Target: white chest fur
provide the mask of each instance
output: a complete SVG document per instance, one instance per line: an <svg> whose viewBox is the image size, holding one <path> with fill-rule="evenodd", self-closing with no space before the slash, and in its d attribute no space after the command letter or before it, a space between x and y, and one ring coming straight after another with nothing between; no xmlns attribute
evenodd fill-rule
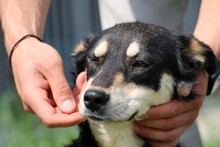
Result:
<svg viewBox="0 0 220 147"><path fill-rule="evenodd" d="M132 130L132 126L131 122L121 122L117 123L99 122L95 122L90 121L90 127L95 138L98 143L101 147L140 147L143 145L143 141L134 134Z"/></svg>

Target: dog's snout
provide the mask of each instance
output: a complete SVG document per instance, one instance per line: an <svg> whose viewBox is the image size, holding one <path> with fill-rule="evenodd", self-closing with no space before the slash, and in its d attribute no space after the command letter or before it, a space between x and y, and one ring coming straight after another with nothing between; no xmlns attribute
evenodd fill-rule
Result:
<svg viewBox="0 0 220 147"><path fill-rule="evenodd" d="M84 102L85 106L93 112L100 109L100 107L106 104L109 100L109 95L102 91L92 90L87 90L84 95Z"/></svg>

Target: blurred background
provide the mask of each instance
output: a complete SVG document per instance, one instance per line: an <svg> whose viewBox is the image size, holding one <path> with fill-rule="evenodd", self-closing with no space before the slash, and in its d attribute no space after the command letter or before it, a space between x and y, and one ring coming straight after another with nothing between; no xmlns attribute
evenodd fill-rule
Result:
<svg viewBox="0 0 220 147"><path fill-rule="evenodd" d="M8 57L4 48L3 35L2 30L0 30L0 147L59 147L64 145L70 143L72 139L78 137L78 131L76 126L65 128L57 128L49 129L44 126L35 115L27 113L24 111L19 97L16 92L11 71L8 62ZM65 72L71 86L72 86L71 80L69 75L70 71L71 61L69 56L73 46L90 33L96 33L101 30L98 9L98 5L96 0L66 0L61 2L61 0L53 0L52 3L47 20L46 28L44 37L44 41L55 47L60 54L64 62L65 68ZM204 145L204 147L219 147L220 145L220 125L220 115L219 117L220 109L220 93L217 93L215 98L206 98L199 117L198 118L199 127Z"/></svg>

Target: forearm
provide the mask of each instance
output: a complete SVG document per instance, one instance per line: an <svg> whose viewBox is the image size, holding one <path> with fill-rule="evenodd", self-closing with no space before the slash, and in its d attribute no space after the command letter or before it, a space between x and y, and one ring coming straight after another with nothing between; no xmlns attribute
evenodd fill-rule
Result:
<svg viewBox="0 0 220 147"><path fill-rule="evenodd" d="M43 35L46 18L48 11L50 3L50 0L0 0L0 13L4 35L6 48L8 53L9 53L14 44L22 37L27 34L33 34L42 37Z"/></svg>
<svg viewBox="0 0 220 147"><path fill-rule="evenodd" d="M220 60L220 10L219 8L220 4L220 0L202 0L201 3L200 11L199 16L196 27L194 33L195 36L200 40L204 42L209 45L215 54L218 59Z"/></svg>

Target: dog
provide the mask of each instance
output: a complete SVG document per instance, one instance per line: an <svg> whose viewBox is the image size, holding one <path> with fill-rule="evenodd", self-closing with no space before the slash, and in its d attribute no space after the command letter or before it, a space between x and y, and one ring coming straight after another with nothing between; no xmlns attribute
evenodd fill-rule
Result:
<svg viewBox="0 0 220 147"><path fill-rule="evenodd" d="M76 77L81 71L87 71L87 84L85 90L81 96L79 104L79 112L88 118L87 121L80 124L80 135L78 139L74 141L71 147L151 147L146 139L140 137L133 133L132 128L132 122L141 119L143 114L145 114L151 106L160 105L174 99L189 101L190 102L197 94L191 90L198 73L204 70L211 75L215 70L215 58L213 53L207 45L197 39L192 35L183 35L152 24L146 24L139 22L126 23L118 24L93 36L88 37L85 41L81 41L75 48L72 54L73 64L73 76Z"/></svg>

